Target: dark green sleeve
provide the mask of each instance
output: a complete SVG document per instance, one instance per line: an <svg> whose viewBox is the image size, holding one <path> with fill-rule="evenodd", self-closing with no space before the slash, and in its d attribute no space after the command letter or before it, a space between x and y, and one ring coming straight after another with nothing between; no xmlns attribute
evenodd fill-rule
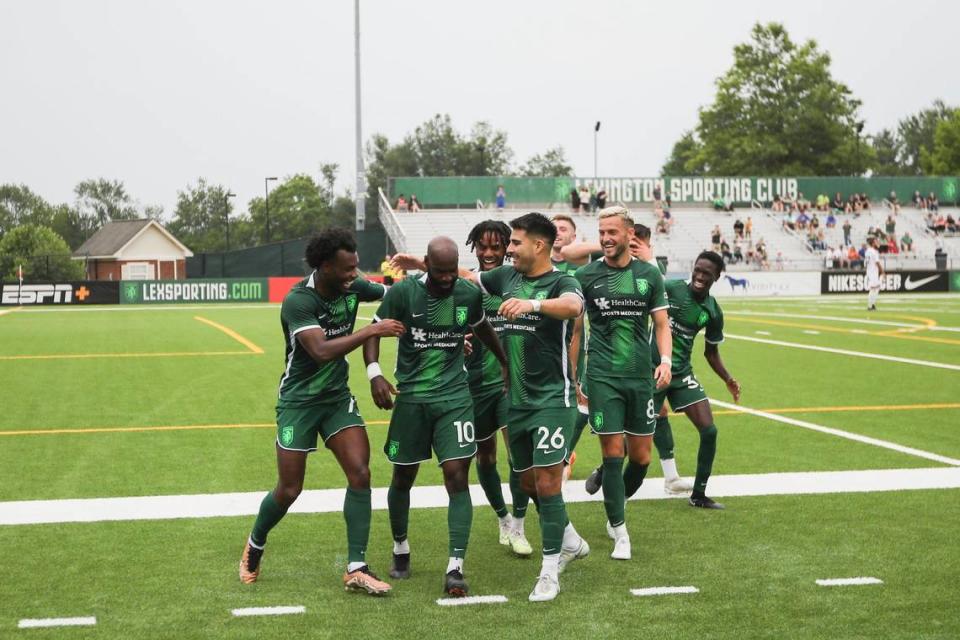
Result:
<svg viewBox="0 0 960 640"><path fill-rule="evenodd" d="M482 303L482 295L479 289L471 286L471 294L468 306L468 324L472 326L479 324L485 317L485 314Z"/></svg>
<svg viewBox="0 0 960 640"><path fill-rule="evenodd" d="M708 343L718 344L724 341L723 329L724 321L722 311L719 306L715 306L716 314L711 316L706 327L705 338Z"/></svg>
<svg viewBox="0 0 960 640"><path fill-rule="evenodd" d="M355 280L351 286L351 291L357 294L360 301L367 302L381 300L388 288L382 284L373 282L361 277Z"/></svg>
<svg viewBox="0 0 960 640"><path fill-rule="evenodd" d="M563 274L559 279L555 288L555 297L559 297L565 294L572 293L577 295L582 301L583 297L582 289L577 278L568 274Z"/></svg>
<svg viewBox="0 0 960 640"><path fill-rule="evenodd" d="M401 284L388 289L375 315L375 320L391 319L404 320L405 307L404 300L404 292L406 287Z"/></svg>
<svg viewBox="0 0 960 640"><path fill-rule="evenodd" d="M317 314L316 304L309 294L295 289L285 297L281 307L281 318L288 325L290 336L308 328L321 327Z"/></svg>
<svg viewBox="0 0 960 640"><path fill-rule="evenodd" d="M489 271L484 271L479 273L479 279L482 289L489 294L502 297L505 279L506 269L513 269L513 266L505 265Z"/></svg>
<svg viewBox="0 0 960 640"><path fill-rule="evenodd" d="M668 302L665 285L665 281L658 271L651 270L650 279L651 279L652 291L650 303L650 307L651 311L659 309L664 309L668 307Z"/></svg>

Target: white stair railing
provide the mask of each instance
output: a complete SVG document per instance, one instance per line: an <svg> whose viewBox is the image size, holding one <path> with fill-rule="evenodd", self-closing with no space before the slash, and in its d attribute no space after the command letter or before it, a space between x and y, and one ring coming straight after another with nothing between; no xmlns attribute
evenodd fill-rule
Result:
<svg viewBox="0 0 960 640"><path fill-rule="evenodd" d="M379 200L379 208L378 206L379 219L392 243L398 252L403 253L407 253L406 239L406 235L382 188L378 188Z"/></svg>

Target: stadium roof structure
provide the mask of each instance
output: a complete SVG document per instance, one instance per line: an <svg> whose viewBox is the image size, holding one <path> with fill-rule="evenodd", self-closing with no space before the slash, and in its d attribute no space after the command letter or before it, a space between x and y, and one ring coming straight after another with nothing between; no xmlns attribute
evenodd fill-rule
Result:
<svg viewBox="0 0 960 640"><path fill-rule="evenodd" d="M141 237L153 230L158 232L176 247L186 258L194 255L187 247L155 220L149 219L139 219L137 220L115 221L107 223L77 249L73 253L73 257L102 259L119 258L123 256L124 250Z"/></svg>

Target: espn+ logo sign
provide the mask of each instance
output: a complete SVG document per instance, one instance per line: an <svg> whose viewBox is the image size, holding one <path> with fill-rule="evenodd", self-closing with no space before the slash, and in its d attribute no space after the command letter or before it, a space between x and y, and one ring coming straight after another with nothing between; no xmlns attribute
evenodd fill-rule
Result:
<svg viewBox="0 0 960 640"><path fill-rule="evenodd" d="M73 302L74 293L73 286L69 284L34 284L30 285L3 285L2 304L43 304L49 302L56 304ZM82 301L89 296L89 290L82 286L76 291L77 299Z"/></svg>

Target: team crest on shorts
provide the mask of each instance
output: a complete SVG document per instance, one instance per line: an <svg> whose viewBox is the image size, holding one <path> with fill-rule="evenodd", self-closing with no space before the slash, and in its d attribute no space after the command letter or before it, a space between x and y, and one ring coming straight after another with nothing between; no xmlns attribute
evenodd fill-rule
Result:
<svg viewBox="0 0 960 640"><path fill-rule="evenodd" d="M596 412L593 417L594 427L597 429L601 429L603 426L603 412Z"/></svg>
<svg viewBox="0 0 960 640"><path fill-rule="evenodd" d="M286 426L281 429L280 438L281 444L285 446L289 446L293 442L294 436L294 426Z"/></svg>
<svg viewBox="0 0 960 640"><path fill-rule="evenodd" d="M456 311L455 315L456 323L461 326L465 324L467 319L467 307L459 306L461 307L456 307Z"/></svg>
<svg viewBox="0 0 960 640"><path fill-rule="evenodd" d="M399 447L400 443L395 440L391 440L388 445L388 449L387 453L389 458L392 459L396 457L399 451Z"/></svg>
<svg viewBox="0 0 960 640"><path fill-rule="evenodd" d="M642 278L637 278L636 281L637 292L641 295L645 295L649 288L649 284L647 280Z"/></svg>

